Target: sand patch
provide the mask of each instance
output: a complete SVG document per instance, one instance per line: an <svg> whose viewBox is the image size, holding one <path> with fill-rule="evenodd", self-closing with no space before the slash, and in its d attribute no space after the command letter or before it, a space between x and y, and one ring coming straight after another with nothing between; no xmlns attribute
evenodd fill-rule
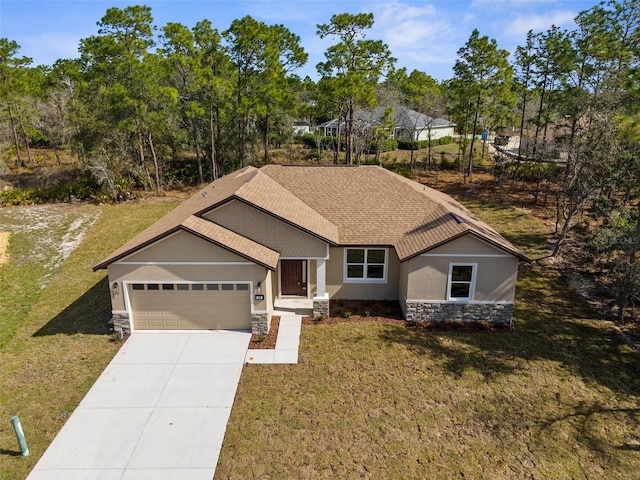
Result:
<svg viewBox="0 0 640 480"><path fill-rule="evenodd" d="M10 232L0 232L0 264L2 264L8 262L8 256L7 252L8 242L10 234Z"/></svg>

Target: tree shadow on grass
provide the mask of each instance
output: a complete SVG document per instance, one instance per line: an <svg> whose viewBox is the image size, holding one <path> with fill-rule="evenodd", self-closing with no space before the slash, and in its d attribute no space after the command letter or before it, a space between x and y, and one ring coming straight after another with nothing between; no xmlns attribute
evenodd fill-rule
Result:
<svg viewBox="0 0 640 480"><path fill-rule="evenodd" d="M443 360L444 369L459 377L465 370L472 369L480 373L488 380L501 375L517 374L519 369L527 369L531 362L542 360L552 361L571 374L580 377L587 383L594 382L618 393L640 397L640 355L629 349L610 325L598 319L598 313L557 274L547 272L544 276L535 268L521 275L514 316L516 327L516 332L494 333L427 332L414 332L402 327L387 326L381 334L382 340L402 344L417 354L427 354Z"/></svg>
<svg viewBox="0 0 640 480"><path fill-rule="evenodd" d="M107 322L110 316L110 308L108 278L104 277L71 304L58 314L34 334L34 337L61 334L89 334L100 335L110 333L110 327Z"/></svg>

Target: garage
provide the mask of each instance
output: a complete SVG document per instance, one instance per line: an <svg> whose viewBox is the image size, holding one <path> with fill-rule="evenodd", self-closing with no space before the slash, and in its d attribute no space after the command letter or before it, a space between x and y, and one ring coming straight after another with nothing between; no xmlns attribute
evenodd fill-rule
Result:
<svg viewBox="0 0 640 480"><path fill-rule="evenodd" d="M216 330L221 329L244 330L251 329L251 308L249 290L249 284L245 283L130 283L127 288L134 328L138 330Z"/></svg>

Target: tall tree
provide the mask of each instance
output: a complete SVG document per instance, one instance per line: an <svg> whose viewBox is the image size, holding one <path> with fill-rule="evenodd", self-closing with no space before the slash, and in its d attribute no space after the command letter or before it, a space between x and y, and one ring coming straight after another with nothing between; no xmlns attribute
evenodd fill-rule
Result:
<svg viewBox="0 0 640 480"><path fill-rule="evenodd" d="M474 29L467 43L458 52L458 58L454 66L454 77L451 83L454 106L453 111L462 123L469 126L470 142L468 163L465 169L465 178L472 175L475 139L482 126L486 128L501 124L505 112L513 103L513 97L511 91L511 84L513 76L513 71L508 61L509 52L498 48L496 41L485 36L481 37L478 30Z"/></svg>
<svg viewBox="0 0 640 480"><path fill-rule="evenodd" d="M31 63L31 59L25 56L19 57L18 54L20 47L15 41L11 41L5 38L0 38L0 104L7 113L14 144L16 156L16 166L22 166L22 162L20 154L19 127L19 106L28 88L28 71L27 66Z"/></svg>
<svg viewBox="0 0 640 480"><path fill-rule="evenodd" d="M317 24L317 34L322 38L329 36L337 38L340 42L330 47L325 52L326 61L317 64L317 71L324 78L332 78L332 88L327 90L335 92L344 102L345 115L346 163L351 165L352 161L354 126L354 111L357 106L373 107L376 103L376 86L381 78L392 68L395 62L387 45L381 41L366 39L365 31L373 26L374 22L373 14L355 14L344 13L332 16L329 24Z"/></svg>
<svg viewBox="0 0 640 480"><path fill-rule="evenodd" d="M150 52L155 45L153 38L153 20L150 8L145 6L131 6L123 9L110 8L98 24L98 34L81 41L80 52L86 78L85 100L93 105L97 114L101 116L103 125L116 129L132 139L132 149L136 152L141 168L147 173L146 152L150 152L154 167L155 181L151 181L147 172L150 185L154 183L157 190L161 189L161 171L154 137L162 122L160 118L163 114L170 112L176 100L175 91L161 84L160 64ZM97 131L98 135L110 135L105 131Z"/></svg>
<svg viewBox="0 0 640 480"><path fill-rule="evenodd" d="M240 146L240 161L243 167L248 163L248 142L252 120L261 117L263 126L264 162L268 162L268 141L271 118L278 106L285 107L293 100L293 92L288 89L288 74L305 63L308 56L299 44L300 38L281 25L269 26L248 16L238 20L234 20L229 29L222 34L229 44L229 52L236 71L236 83L235 96Z"/></svg>

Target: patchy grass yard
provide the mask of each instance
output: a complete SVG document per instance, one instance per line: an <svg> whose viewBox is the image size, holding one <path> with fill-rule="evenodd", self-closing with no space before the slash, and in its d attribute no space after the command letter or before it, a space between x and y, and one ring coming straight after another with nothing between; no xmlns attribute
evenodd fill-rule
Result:
<svg viewBox="0 0 640 480"><path fill-rule="evenodd" d="M152 205L133 204L101 207L89 205L53 205L0 209L1 228L11 231L8 262L0 266L0 480L24 480L71 413L119 348L106 323L110 310L108 287L104 271L93 273L91 267L124 242L172 208L174 204ZM12 415L20 416L30 450L30 457L22 457L10 421Z"/></svg>
<svg viewBox="0 0 640 480"><path fill-rule="evenodd" d="M246 365L242 376L217 469L215 479L284 478L522 479L527 478L580 479L636 479L640 470L640 357L620 340L610 323L598 320L598 315L550 266L540 263L522 268L517 294L514 332L499 333L417 332L396 324L367 323L311 324L303 326L299 365ZM475 203L467 205L534 257L546 251L546 233L543 226L516 209Z"/></svg>

